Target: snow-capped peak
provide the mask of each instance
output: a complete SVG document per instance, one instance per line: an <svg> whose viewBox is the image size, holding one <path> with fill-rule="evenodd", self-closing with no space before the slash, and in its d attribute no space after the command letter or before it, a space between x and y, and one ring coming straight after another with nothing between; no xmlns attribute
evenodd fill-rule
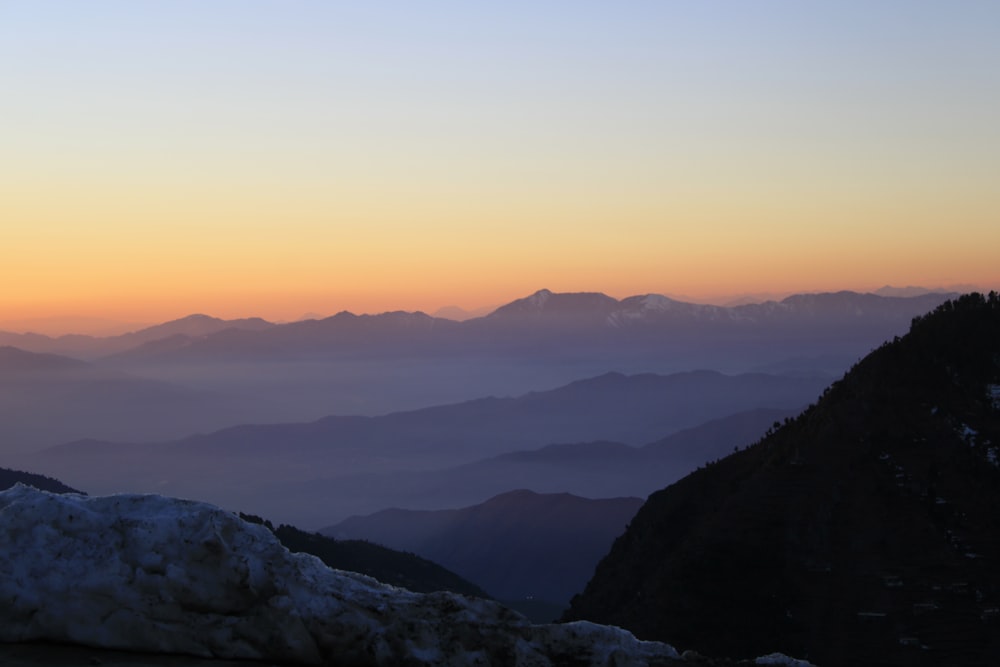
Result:
<svg viewBox="0 0 1000 667"><path fill-rule="evenodd" d="M540 308L552 297L552 292L547 289L540 289L526 299L527 303L535 307Z"/></svg>

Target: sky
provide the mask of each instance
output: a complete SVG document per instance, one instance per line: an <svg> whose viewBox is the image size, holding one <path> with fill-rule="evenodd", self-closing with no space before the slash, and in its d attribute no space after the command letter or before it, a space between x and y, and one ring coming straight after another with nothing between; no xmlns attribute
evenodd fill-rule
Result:
<svg viewBox="0 0 1000 667"><path fill-rule="evenodd" d="M335 2L296 0L0 0L0 321L73 316L151 322L202 312L222 317L296 318L305 313L374 312L496 305L537 291L601 291L616 297L658 292L711 302L739 294L872 289L885 285L1000 285L1000 4L991 0L935 2L917 0L702 2Z"/></svg>

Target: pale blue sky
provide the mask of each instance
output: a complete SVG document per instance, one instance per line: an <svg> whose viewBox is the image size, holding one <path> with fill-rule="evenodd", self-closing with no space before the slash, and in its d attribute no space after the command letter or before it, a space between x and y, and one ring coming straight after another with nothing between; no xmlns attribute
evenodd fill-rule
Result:
<svg viewBox="0 0 1000 667"><path fill-rule="evenodd" d="M11 231L5 279L24 281L26 256L39 255L40 271L57 271L83 242L105 260L133 243L150 266L166 260L142 244L169 247L204 284L217 278L184 239L198 233L208 254L232 250L230 273L244 281L287 279L284 289L335 278L312 248L295 248L286 238L309 238L357 275L354 258L378 250L390 263L421 247L442 274L394 291L392 270L378 272L379 295L347 287L326 297L378 308L399 296L401 307L500 301L538 287L715 294L788 285L789 289L858 288L890 282L980 282L1000 279L997 184L1000 166L1000 2L436 2L378 3L144 0L0 1L0 194L0 218ZM305 269L263 274L252 258L264 248ZM476 281L477 295L446 291L474 266L493 276ZM845 261L824 260L815 248L848 253L852 239L859 253ZM121 272L81 289L93 302ZM43 256L35 250L60 238L71 244ZM477 253L495 258L483 264L467 259ZM757 251L760 265L739 258ZM530 242L541 249L517 255Z"/></svg>

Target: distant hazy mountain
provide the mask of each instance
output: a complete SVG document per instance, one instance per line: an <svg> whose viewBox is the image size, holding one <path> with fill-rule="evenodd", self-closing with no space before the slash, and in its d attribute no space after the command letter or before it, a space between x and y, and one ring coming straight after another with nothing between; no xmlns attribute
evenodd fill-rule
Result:
<svg viewBox="0 0 1000 667"><path fill-rule="evenodd" d="M848 292L792 296L782 301L726 307L685 303L657 295L634 296L620 301L599 293L559 294L544 290L506 305L488 315L459 322L418 313L389 313L357 316L345 312L323 320L291 323L262 330L229 330L185 341L183 345L134 349L114 357L117 364L142 364L288 362L309 360L468 359L472 364L499 358L517 364L549 366L587 364L589 368L653 370L706 367L734 372L791 358L838 358L834 371L839 372L885 340L905 332L911 319L932 309L948 297L936 294L901 299Z"/></svg>
<svg viewBox="0 0 1000 667"><path fill-rule="evenodd" d="M58 355L33 353L10 346L0 346L0 374L31 372L76 370L88 367L87 363L74 359Z"/></svg>
<svg viewBox="0 0 1000 667"><path fill-rule="evenodd" d="M1000 665L1000 405L1000 296L967 295L916 321L908 334L875 350L828 390L818 403L753 446L698 471L650 497L600 565L584 593L574 599L568 618L613 623L648 639L659 639L719 655L753 655L775 649L823 665L878 664Z"/></svg>
<svg viewBox="0 0 1000 667"><path fill-rule="evenodd" d="M155 345L156 339L146 340L144 344L109 355L109 360L119 364L232 361L284 361L333 358L358 355L394 358L406 357L413 354L440 353L446 350L439 347L455 341L449 334L462 324L446 319L434 318L423 313L392 312L375 315L357 315L345 311L332 316L317 320L306 320L258 328L227 327L213 333L199 336L187 335L168 346Z"/></svg>
<svg viewBox="0 0 1000 667"><path fill-rule="evenodd" d="M872 292L876 295L890 297L914 297L929 294L944 294L967 293L979 290L979 287L972 285L956 285L945 288L940 287L936 288L929 288L917 286L893 287L895 286L886 285Z"/></svg>
<svg viewBox="0 0 1000 667"><path fill-rule="evenodd" d="M404 488L383 477L366 485L349 503L317 518L323 506L301 499L295 514L285 514L286 502L310 487L307 480L449 468L496 455L558 443L599 439L640 445L687 427L745 410L763 407L791 410L812 401L826 385L825 379L752 374L732 376L705 371L664 376L608 374L548 391L531 393L515 398L491 398L376 417L330 417L309 423L240 426L154 445L135 445L83 440L53 448L26 460L26 466L59 476L96 493L123 491L155 491L199 498L306 526L344 516L385 507L377 491L385 484L392 493ZM296 488L273 494L260 491L283 482Z"/></svg>
<svg viewBox="0 0 1000 667"><path fill-rule="evenodd" d="M765 350L772 358L777 351L768 347L780 339L785 356L822 353L858 354L858 344L876 345L888 337L902 333L912 317L927 312L947 297L938 293L904 298L845 292L791 296L783 300L726 307L687 303L659 295L643 295L617 300L600 293L555 293L544 290L500 307L488 315L460 321L418 313L393 312L376 315L356 315L345 312L327 318L275 325L258 319L225 321L197 315L130 334L107 338L67 336L56 339L27 335L0 334L0 342L34 351L63 353L86 358L126 353L117 361L133 363L236 360L251 361L341 357L345 355L388 355L392 357L456 355L529 355L544 352L569 360L584 353L610 359L687 354L723 353L727 364ZM135 349L168 337L177 337L172 344Z"/></svg>
<svg viewBox="0 0 1000 667"><path fill-rule="evenodd" d="M568 494L539 494L522 490L499 495L481 504L456 510L418 511L391 509L368 516L348 519L320 532L341 539L363 539L417 554L439 563L481 586L494 597L505 600L539 599L563 605L591 578L595 566L644 501L638 498L588 499Z"/></svg>
<svg viewBox="0 0 1000 667"><path fill-rule="evenodd" d="M102 438L176 437L181 433L228 423L242 414L214 396L167 383L140 378L129 374L105 369L79 360L57 355L34 353L6 346L0 348L0 454L52 444L83 436Z"/></svg>
<svg viewBox="0 0 1000 667"><path fill-rule="evenodd" d="M10 345L30 351L61 354L90 360L137 347L149 343L172 337L198 338L230 329L242 329L260 331L276 326L259 318L224 320L200 314L195 314L176 320L152 326L128 333L104 337L74 334L52 337L33 333L19 334L0 331L0 345Z"/></svg>
<svg viewBox="0 0 1000 667"><path fill-rule="evenodd" d="M468 505L517 487L541 493L567 492L586 497L645 496L706 464L754 442L774 423L795 415L798 410L768 410L760 409L733 415L680 431L654 443L640 447L606 441L549 445L538 449L513 452L459 466L409 472L351 475L281 484L268 488L264 495L274 499L275 507L299 517L311 525L320 525L324 518L330 521L351 513L367 513L386 507L425 509Z"/></svg>
<svg viewBox="0 0 1000 667"><path fill-rule="evenodd" d="M253 417L207 423L200 431L249 420L265 423L310 421L329 414L377 415L457 402L481 396L512 396L614 371L630 374L650 372L661 374L707 368L734 374L755 371L836 376L885 340L904 333L913 316L929 311L946 296L933 294L914 298L889 298L850 292L794 296L787 299L727 308L683 302L660 295L646 295L617 300L599 293L561 294L545 290L503 306L488 315L460 322L419 313L396 312L361 316L345 312L327 318L276 325L258 319L224 321L197 315L111 339L67 335L57 339L28 335L0 336L0 341L28 351L63 354L228 401ZM66 439L100 437L103 433L82 429ZM164 437L161 429L138 435L141 440Z"/></svg>
<svg viewBox="0 0 1000 667"><path fill-rule="evenodd" d="M109 319L94 317L53 316L47 317L0 321L0 331L11 332L28 332L53 337L69 334L87 335L98 337L114 336L138 330L150 324L128 323Z"/></svg>

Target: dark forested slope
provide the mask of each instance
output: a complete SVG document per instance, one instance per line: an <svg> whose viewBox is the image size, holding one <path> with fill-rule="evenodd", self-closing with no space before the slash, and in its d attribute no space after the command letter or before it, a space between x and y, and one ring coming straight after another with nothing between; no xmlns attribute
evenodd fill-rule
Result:
<svg viewBox="0 0 1000 667"><path fill-rule="evenodd" d="M276 530L271 522L255 515L240 513L240 517L246 521L263 525L270 529L289 551L314 555L332 568L364 574L385 583L418 592L450 591L476 597L489 598L488 594L480 588L438 564L411 553L399 551L362 540L339 540L316 533L310 533L288 525L280 525Z"/></svg>
<svg viewBox="0 0 1000 667"><path fill-rule="evenodd" d="M352 517L323 531L327 535L357 537L418 554L440 564L482 587L496 598L507 601L530 599L544 600L555 604L555 617L594 572L594 566L642 503L638 498L589 499L565 493L539 494L524 489L502 494L476 505L459 509L431 511L389 509L367 516Z"/></svg>
<svg viewBox="0 0 1000 667"><path fill-rule="evenodd" d="M882 346L859 363L798 418L786 421L755 445L696 472L650 497L599 567L584 593L576 597L566 617L621 625L641 636L716 655L744 656L780 651L822 664L999 664L1000 654L1000 296L963 295L913 322L910 333Z"/></svg>
<svg viewBox="0 0 1000 667"><path fill-rule="evenodd" d="M0 468L0 490L8 489L18 483L22 483L34 487L38 489L55 493L78 493L80 492L64 484L56 479L42 475L14 470L5 468Z"/></svg>

